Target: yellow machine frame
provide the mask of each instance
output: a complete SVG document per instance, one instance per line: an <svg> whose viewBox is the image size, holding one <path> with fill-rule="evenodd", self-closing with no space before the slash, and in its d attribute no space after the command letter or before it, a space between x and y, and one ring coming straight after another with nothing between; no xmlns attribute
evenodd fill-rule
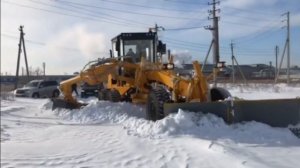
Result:
<svg viewBox="0 0 300 168"><path fill-rule="evenodd" d="M112 58L103 64L90 66L88 69L84 70L78 75L60 83L60 89L64 95L64 100L69 103L76 105L79 105L76 99L72 95L72 85L84 82L88 83L90 85L94 85L102 83L106 83L106 88L112 90L118 91L122 98L130 88L134 88L137 90L131 97L133 103L146 103L151 83L160 84L166 87L170 91L172 92L172 100L176 102L183 99L187 102L206 102L208 99L208 90L207 78L202 73L200 64L196 61L193 62L194 70L195 73L193 77L188 79L177 75L173 70L174 64L171 62L165 66L161 63L153 63L145 61L144 59L138 64L118 60ZM122 69L122 74L119 73L119 69ZM169 69L166 67L168 66L172 67Z"/></svg>

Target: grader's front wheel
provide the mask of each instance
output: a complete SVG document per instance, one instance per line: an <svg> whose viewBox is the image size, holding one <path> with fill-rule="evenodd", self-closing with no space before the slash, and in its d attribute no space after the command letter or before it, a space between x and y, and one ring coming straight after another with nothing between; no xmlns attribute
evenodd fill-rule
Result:
<svg viewBox="0 0 300 168"><path fill-rule="evenodd" d="M103 89L99 91L98 95L98 99L101 100L108 100L107 96L108 97L107 95L109 91L108 89Z"/></svg>
<svg viewBox="0 0 300 168"><path fill-rule="evenodd" d="M112 102L117 102L121 101L121 96L118 90L114 89L110 90L107 92L107 99Z"/></svg>
<svg viewBox="0 0 300 168"><path fill-rule="evenodd" d="M163 104L166 102L170 101L170 96L168 92L163 88L161 87L157 87L159 88L152 89L149 94L148 99L146 111L146 116L148 120L150 120L154 121L159 120L165 117L164 113Z"/></svg>

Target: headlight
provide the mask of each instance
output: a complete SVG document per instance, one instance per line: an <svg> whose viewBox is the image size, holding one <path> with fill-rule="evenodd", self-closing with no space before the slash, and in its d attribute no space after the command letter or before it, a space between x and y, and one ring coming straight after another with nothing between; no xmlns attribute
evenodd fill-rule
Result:
<svg viewBox="0 0 300 168"><path fill-rule="evenodd" d="M167 69L174 69L174 64L169 64L171 63L167 64Z"/></svg>
<svg viewBox="0 0 300 168"><path fill-rule="evenodd" d="M169 70L174 69L174 64L170 63L166 64L163 64L163 69L165 69Z"/></svg>

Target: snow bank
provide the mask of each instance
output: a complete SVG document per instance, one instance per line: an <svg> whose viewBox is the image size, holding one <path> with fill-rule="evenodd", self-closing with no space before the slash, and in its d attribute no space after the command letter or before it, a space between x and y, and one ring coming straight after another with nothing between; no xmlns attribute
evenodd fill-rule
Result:
<svg viewBox="0 0 300 168"><path fill-rule="evenodd" d="M155 122L149 121L145 119L145 109L141 106L134 105L129 103L114 103L103 101L91 100L88 106L78 110L55 110L55 114L61 118L63 124L121 124L127 132L128 134L140 137L159 138L169 136L191 136L203 139L216 140L221 139L243 143L256 144L265 144L279 145L295 143L300 144L300 141L286 128L273 128L264 124L255 122L251 122L228 125L220 118L212 114L207 114L188 112L181 110L176 113L170 115L161 120ZM47 103L42 107L45 109L49 108L49 103Z"/></svg>
<svg viewBox="0 0 300 168"><path fill-rule="evenodd" d="M281 99L288 98L293 98L300 97L300 84L290 84L288 85L284 83L276 84L253 83L245 84L240 84L222 83L224 84L219 84L218 87L222 87L228 89L232 96L251 100L258 99L278 99L283 98Z"/></svg>
<svg viewBox="0 0 300 168"><path fill-rule="evenodd" d="M56 115L63 119L63 120L76 123L86 124L90 124L113 123L121 123L128 119L129 117L144 118L145 118L145 114L144 109L142 106L135 105L128 103L124 102L120 103L113 103L105 101L99 101L95 99L90 99L90 101L88 101L88 105L80 109L69 110L65 109L57 109L54 111ZM42 108L50 111L51 105L52 107L51 102L47 102Z"/></svg>
<svg viewBox="0 0 300 168"><path fill-rule="evenodd" d="M0 142L5 142L3 141L9 140L10 136L7 132L6 129L9 127L6 125L1 125L1 129L0 127L1 131L0 130L1 134Z"/></svg>
<svg viewBox="0 0 300 168"><path fill-rule="evenodd" d="M0 94L1 96L0 95L0 100L7 100L12 101L16 98L15 97L13 90L12 92L1 92Z"/></svg>

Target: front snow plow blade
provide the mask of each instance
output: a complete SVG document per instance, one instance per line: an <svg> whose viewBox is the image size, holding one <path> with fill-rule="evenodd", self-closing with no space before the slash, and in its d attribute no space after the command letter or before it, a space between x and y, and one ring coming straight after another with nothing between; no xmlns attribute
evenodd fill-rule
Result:
<svg viewBox="0 0 300 168"><path fill-rule="evenodd" d="M76 102L73 103L65 101L64 99L58 98L54 98L50 100L53 102L52 109L53 110L58 109L56 108L67 109L78 109L82 107L83 106L87 105L87 104Z"/></svg>
<svg viewBox="0 0 300 168"><path fill-rule="evenodd" d="M290 125L295 125L300 123L300 99L299 98L295 99L291 99L257 100L243 100L225 101L202 103L198 102L186 103L164 103L164 111L165 115L176 112L180 109L195 112L211 113L216 115L224 119L228 123L234 123L246 121L255 121L264 123L274 127L286 127Z"/></svg>

